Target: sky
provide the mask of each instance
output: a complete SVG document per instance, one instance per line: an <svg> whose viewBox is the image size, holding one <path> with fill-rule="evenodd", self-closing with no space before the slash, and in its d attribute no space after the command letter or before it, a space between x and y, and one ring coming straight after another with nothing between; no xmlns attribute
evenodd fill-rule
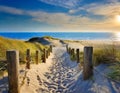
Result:
<svg viewBox="0 0 120 93"><path fill-rule="evenodd" d="M40 31L45 32L43 31L53 32L51 31L60 32L71 32L79 32L77 31L84 32L92 31L101 32L111 31L113 32L120 31L120 22L117 17L118 16L120 15L120 0L0 0L0 31L3 32L12 32L17 31L21 32L32 31Z"/></svg>

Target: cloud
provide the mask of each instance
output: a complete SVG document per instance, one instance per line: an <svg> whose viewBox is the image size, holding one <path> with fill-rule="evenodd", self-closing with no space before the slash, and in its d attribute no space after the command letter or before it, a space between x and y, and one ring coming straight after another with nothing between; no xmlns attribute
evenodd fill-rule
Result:
<svg viewBox="0 0 120 93"><path fill-rule="evenodd" d="M97 29L106 30L111 30L115 31L113 30L119 31L120 27L120 23L116 23L115 15L116 17L116 15L120 15L120 2L117 0L108 0L109 2L110 3L103 4L93 3L86 5L85 5L82 7L81 7L74 9L69 10L69 13L72 14L79 13L81 11L86 11L88 13L87 15L89 20L85 21L84 21L83 17L81 21L84 23L87 23L82 26L79 26L83 28L81 29L84 29L89 28L87 29L92 29L99 30ZM88 15L92 15L91 14L95 16L101 16L100 19L96 17L89 18L91 17ZM86 27L86 28L85 28L85 25Z"/></svg>
<svg viewBox="0 0 120 93"><path fill-rule="evenodd" d="M12 14L23 15L24 13L24 11L16 8L5 6L0 5L0 12L3 12Z"/></svg>
<svg viewBox="0 0 120 93"><path fill-rule="evenodd" d="M41 1L45 3L53 5L62 7L70 9L70 8L74 8L78 6L79 2L83 1L81 0L38 0Z"/></svg>
<svg viewBox="0 0 120 93"><path fill-rule="evenodd" d="M83 10L85 11L87 10L83 7L77 7L79 8L71 9L67 12L70 14L74 14Z"/></svg>
<svg viewBox="0 0 120 93"><path fill-rule="evenodd" d="M70 14L74 14L79 11L77 10L72 9L67 12Z"/></svg>
<svg viewBox="0 0 120 93"><path fill-rule="evenodd" d="M69 12L69 14L73 14L78 13L81 11L84 11L88 13L88 14L97 15L108 17L112 17L116 15L119 15L120 13L120 1L118 0L105 0L105 3L101 2L103 3L99 3L95 2L90 4L83 5L82 7L78 7L74 9L70 9Z"/></svg>
<svg viewBox="0 0 120 93"><path fill-rule="evenodd" d="M112 4L99 5L97 4L86 6L84 8L86 11L92 13L96 15L110 16L114 16L120 14L120 3L110 3Z"/></svg>
<svg viewBox="0 0 120 93"><path fill-rule="evenodd" d="M70 21L72 17L73 16L68 16L68 15L61 13L49 13L38 11L29 11L28 14L33 17L33 20L40 22L44 22L49 24L53 24L56 25L54 24L59 25L57 24L61 25L59 24L65 24L69 22L70 22Z"/></svg>
<svg viewBox="0 0 120 93"><path fill-rule="evenodd" d="M114 3L119 2L119 0L104 0L109 3Z"/></svg>
<svg viewBox="0 0 120 93"><path fill-rule="evenodd" d="M38 11L24 10L12 7L4 6L0 6L0 12L4 12L17 15L24 15L22 16L26 15L31 17L31 20L52 25L56 28L57 27L62 30L62 29L67 30L79 30L77 31L84 30L96 30L100 29L105 30L112 30L110 29L116 30L120 29L120 26L119 26L113 22L113 18L109 17L103 20L98 20L88 17L80 15L75 16L64 13L49 13L42 11ZM92 5L86 6L80 9L86 9L86 11L91 12L97 15L101 15L108 16L108 10L111 8L104 6L101 5L99 8L97 5L93 4ZM100 11L106 11L107 13L104 13L104 14ZM105 7L108 9L103 9L103 7ZM98 10L98 11L95 9L96 7ZM112 4L110 7L112 6L113 8ZM94 7L91 6L96 6ZM102 9L104 10L101 10Z"/></svg>

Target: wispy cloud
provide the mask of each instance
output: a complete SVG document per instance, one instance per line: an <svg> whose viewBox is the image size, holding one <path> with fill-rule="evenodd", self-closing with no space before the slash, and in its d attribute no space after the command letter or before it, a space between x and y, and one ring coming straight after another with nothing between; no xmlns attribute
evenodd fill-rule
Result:
<svg viewBox="0 0 120 93"><path fill-rule="evenodd" d="M109 19L109 17L103 20L99 20L93 19L88 16L89 17L79 15L77 16L73 16L66 13L49 13L42 11L38 11L24 10L12 7L4 6L0 6L0 12L4 12L17 15L26 15L31 17L33 21L41 22L56 26L60 26L58 27L62 29L79 30L77 31L84 30L99 30L97 29L106 30L113 30L111 29L118 30L120 27L116 24L114 23L112 18L110 17ZM85 6L82 8L80 9L82 9L97 15L101 15L108 16L108 12L110 16L113 13L109 13L109 9L110 10L114 7L113 5L107 6L106 5L104 6L102 5L98 7L96 4L92 4L94 5ZM116 5L116 7L119 7L119 5ZM116 10L118 14L118 12L120 10ZM101 13L104 11L106 13ZM113 8L114 12L116 11ZM103 9L106 8L108 9Z"/></svg>
<svg viewBox="0 0 120 93"><path fill-rule="evenodd" d="M23 15L24 13L24 11L23 10L11 7L5 6L0 5L0 12L4 12L12 14Z"/></svg>
<svg viewBox="0 0 120 93"><path fill-rule="evenodd" d="M34 11L28 10L30 11L26 10L18 9L13 7L1 6L0 7L0 11L2 12L11 13L9 14L23 15L27 15L32 17L32 20L40 22L45 22L51 24L60 24L58 25L63 24L69 24L74 23L80 20L81 20L80 16L76 16L76 17L68 15L69 14L61 13L49 13L42 11Z"/></svg>
<svg viewBox="0 0 120 93"><path fill-rule="evenodd" d="M119 2L119 0L104 0L110 3L114 3Z"/></svg>
<svg viewBox="0 0 120 93"><path fill-rule="evenodd" d="M105 0L109 2L110 3L101 4L97 3L93 3L85 5L81 7L76 7L78 8L69 10L69 13L72 14L82 11L85 11L94 15L100 15L108 17L109 15L109 17L112 16L119 14L120 14L120 4L119 0Z"/></svg>
<svg viewBox="0 0 120 93"><path fill-rule="evenodd" d="M79 2L83 1L81 0L38 0L41 1L45 3L53 5L62 7L72 9L70 8L74 8L78 6Z"/></svg>
<svg viewBox="0 0 120 93"><path fill-rule="evenodd" d="M118 3L114 3L102 5L95 4L93 5L85 6L86 11L92 13L96 15L110 16L113 16L119 14L120 14L120 3L116 2Z"/></svg>
<svg viewBox="0 0 120 93"><path fill-rule="evenodd" d="M33 17L33 20L41 22L44 22L49 24L53 24L56 25L54 24L59 25L57 24L61 25L59 24L65 24L69 23L72 17L72 16L67 15L62 13L49 13L38 11L29 11L28 14Z"/></svg>

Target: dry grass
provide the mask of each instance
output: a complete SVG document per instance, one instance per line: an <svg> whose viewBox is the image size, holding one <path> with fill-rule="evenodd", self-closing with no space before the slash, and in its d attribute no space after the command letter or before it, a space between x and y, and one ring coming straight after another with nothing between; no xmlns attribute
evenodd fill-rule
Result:
<svg viewBox="0 0 120 93"><path fill-rule="evenodd" d="M111 72L107 75L111 77L111 78L120 82L120 62L118 62L113 65L109 67L112 69L112 72Z"/></svg>
<svg viewBox="0 0 120 93"><path fill-rule="evenodd" d="M94 53L93 57L94 65L98 65L102 63L106 64L110 64L111 66L112 72L111 72L108 74L112 79L120 81L120 51L119 47L114 44L112 45L107 46L109 45L107 45L103 47L98 49L94 49Z"/></svg>
<svg viewBox="0 0 120 93"><path fill-rule="evenodd" d="M103 47L95 49L97 48L94 49L93 57L94 65L99 65L101 63L105 63L109 64L110 63L114 63L120 61L120 50L114 45L106 45Z"/></svg>
<svg viewBox="0 0 120 93"><path fill-rule="evenodd" d="M31 53L31 56L34 57L35 55L35 51L37 50L41 51L41 55L42 54L42 50L45 48L47 48L41 44L37 43L33 43L17 40L9 39L1 37L0 38L0 60L5 60L6 58L6 51L9 50L18 50L20 54L20 59L23 61L27 60L26 59L26 50L29 49L30 49Z"/></svg>

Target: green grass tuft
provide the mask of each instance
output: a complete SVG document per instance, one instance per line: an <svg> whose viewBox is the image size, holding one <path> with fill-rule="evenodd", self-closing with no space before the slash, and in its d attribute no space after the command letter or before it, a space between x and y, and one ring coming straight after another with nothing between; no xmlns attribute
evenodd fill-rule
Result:
<svg viewBox="0 0 120 93"><path fill-rule="evenodd" d="M72 61L76 61L77 57L76 59L76 54L72 54L71 56L70 54L70 58Z"/></svg>
<svg viewBox="0 0 120 93"><path fill-rule="evenodd" d="M115 80L116 80L120 82L120 62L118 62L114 64L110 67L112 70L113 71L109 73L108 76Z"/></svg>
<svg viewBox="0 0 120 93"><path fill-rule="evenodd" d="M99 49L94 49L93 57L94 65L98 65L102 63L106 63L106 64L118 62L120 58L119 53L120 55L120 50L115 47L111 46L104 46L106 47L97 48Z"/></svg>
<svg viewBox="0 0 120 93"><path fill-rule="evenodd" d="M116 80L120 81L120 51L119 47L118 47L114 45L109 46L111 45L107 46L97 49L94 49L93 59L94 65L98 65L102 63L106 64L110 64L111 66L112 72L109 73L108 76L115 80Z"/></svg>
<svg viewBox="0 0 120 93"><path fill-rule="evenodd" d="M19 40L15 40L6 38L0 37L0 60L6 60L6 51L9 50L18 50L19 51L20 59L22 62L23 64L26 60L26 50L29 49L30 49L31 53L31 57L33 57L32 61L33 60L35 59L35 54L36 50L37 50L41 51L41 55L42 54L42 50L45 48L47 48L47 47L39 43L32 43Z"/></svg>

